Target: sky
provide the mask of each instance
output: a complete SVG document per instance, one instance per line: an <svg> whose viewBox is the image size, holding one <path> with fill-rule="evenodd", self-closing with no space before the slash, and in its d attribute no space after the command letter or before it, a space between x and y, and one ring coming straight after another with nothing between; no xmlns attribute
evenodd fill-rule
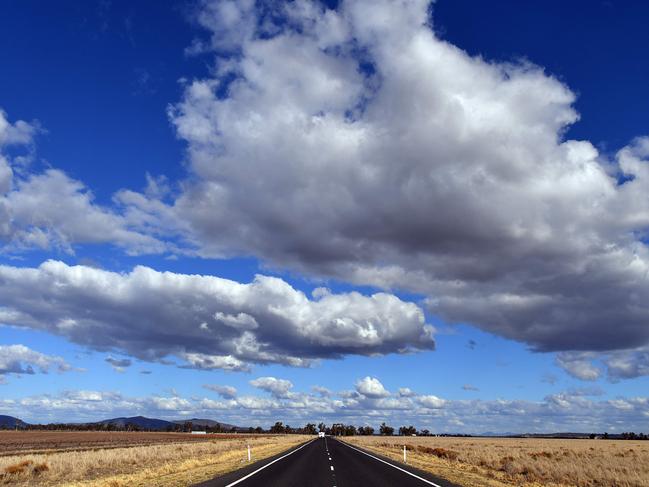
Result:
<svg viewBox="0 0 649 487"><path fill-rule="evenodd" d="M326 3L199 0L147 3L104 1L42 3L4 2L0 17L0 412L33 422L84 421L138 415L171 419L203 417L246 426L325 421L377 426L382 421L443 432L649 431L649 249L649 93L647 6L639 2L546 1L518 2L346 0Z"/></svg>

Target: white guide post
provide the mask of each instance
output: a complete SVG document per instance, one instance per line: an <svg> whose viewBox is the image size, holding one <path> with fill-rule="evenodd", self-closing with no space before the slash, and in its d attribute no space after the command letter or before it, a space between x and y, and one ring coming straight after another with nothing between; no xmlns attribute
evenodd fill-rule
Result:
<svg viewBox="0 0 649 487"><path fill-rule="evenodd" d="M251 451L249 443L247 446L248 462L252 461L251 460Z"/></svg>
<svg viewBox="0 0 649 487"><path fill-rule="evenodd" d="M403 450L403 459L404 463L407 463L407 460L406 445L404 445Z"/></svg>

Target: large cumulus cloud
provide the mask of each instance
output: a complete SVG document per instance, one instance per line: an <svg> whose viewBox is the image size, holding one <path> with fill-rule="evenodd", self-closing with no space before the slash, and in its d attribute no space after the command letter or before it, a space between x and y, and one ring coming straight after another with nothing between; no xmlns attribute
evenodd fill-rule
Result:
<svg viewBox="0 0 649 487"><path fill-rule="evenodd" d="M333 276L354 283L404 289L425 294L430 311L449 322L468 322L494 333L530 344L534 349L544 351L603 351L635 349L649 342L649 255L644 240L649 222L649 138L639 138L610 158L588 141L566 140L564 133L579 117L572 105L576 96L567 86L531 63L496 63L472 56L435 36L429 24L427 0L388 1L347 0L335 11L302 1L256 8L254 2L204 1L198 19L211 37L194 45L194 51L215 53L213 76L188 83L184 97L169 113L180 137L187 141L192 176L170 210L189 225L188 237L203 256L254 255L272 263L315 275Z"/></svg>
<svg viewBox="0 0 649 487"><path fill-rule="evenodd" d="M367 297L356 292L336 294L320 289L312 299L279 278L258 275L253 282L246 284L211 276L189 275L161 272L141 266L126 275L83 266L69 266L59 261L48 261L37 268L0 267L0 323L45 330L96 349L120 351L145 360L159 360L171 354L185 360L187 366L205 369L247 370L250 363L280 363L305 366L315 359L340 357L346 354L371 355L434 348L433 328L425 322L423 311L417 305L403 301L390 294L377 293Z"/></svg>

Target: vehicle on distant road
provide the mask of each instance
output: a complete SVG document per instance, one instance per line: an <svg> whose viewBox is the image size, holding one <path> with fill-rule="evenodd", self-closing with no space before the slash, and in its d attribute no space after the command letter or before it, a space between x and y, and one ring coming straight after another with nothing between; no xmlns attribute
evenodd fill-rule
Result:
<svg viewBox="0 0 649 487"><path fill-rule="evenodd" d="M324 438L325 436L325 432L322 432L322 431L318 433L318 437L320 438Z"/></svg>

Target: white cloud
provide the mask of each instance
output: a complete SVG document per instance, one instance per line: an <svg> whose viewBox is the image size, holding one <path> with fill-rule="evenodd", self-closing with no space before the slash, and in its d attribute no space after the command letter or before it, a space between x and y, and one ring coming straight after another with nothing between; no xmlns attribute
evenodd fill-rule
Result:
<svg viewBox="0 0 649 487"><path fill-rule="evenodd" d="M33 350L23 345L15 344L17 345L0 345L0 377L9 374L35 374L37 371L41 373L48 373L50 369L54 369L59 372L65 372L73 369L62 357L47 355Z"/></svg>
<svg viewBox="0 0 649 487"><path fill-rule="evenodd" d="M318 394L323 397L329 397L332 395L332 391L325 387L319 386L315 386L311 387L312 391Z"/></svg>
<svg viewBox="0 0 649 487"><path fill-rule="evenodd" d="M608 381L616 382L622 379L630 379L649 375L649 346L607 352L564 352L557 355L556 363L574 377L584 380L596 380L602 376L605 369Z"/></svg>
<svg viewBox="0 0 649 487"><path fill-rule="evenodd" d="M649 347L644 347L639 349L627 351L623 351L610 354L604 361L607 371L609 379L613 381L621 379L632 378L643 376L649 376Z"/></svg>
<svg viewBox="0 0 649 487"><path fill-rule="evenodd" d="M398 393L400 397L412 397L416 395L411 389L407 388L399 388L398 391Z"/></svg>
<svg viewBox="0 0 649 487"><path fill-rule="evenodd" d="M113 210L101 207L93 202L94 196L83 183L72 179L60 170L49 169L42 173L30 175L14 181L14 189L4 196L3 201L11 216L11 222L9 238L10 248L34 247L42 249L57 248L72 253L74 244L90 244L109 243L122 247L132 254L147 253L163 253L167 246L155 238L129 228L129 223L124 217Z"/></svg>
<svg viewBox="0 0 649 487"><path fill-rule="evenodd" d="M596 354L584 352L562 352L556 355L556 364L574 377L582 380L591 381L595 381L602 375L602 371L593 364L593 360L596 356Z"/></svg>
<svg viewBox="0 0 649 487"><path fill-rule="evenodd" d="M601 396L605 394L604 390L596 386L591 387L582 387L569 389L569 390L565 392L569 395L577 397L582 396Z"/></svg>
<svg viewBox="0 0 649 487"><path fill-rule="evenodd" d="M44 249L59 249L73 254L75 244L91 244L108 243L121 247L131 254L150 253L161 253L173 247L157 238L149 220L138 219L137 206L125 194L119 197L129 205L122 214L115 208L103 207L95 203L93 194L82 182L72 179L62 171L50 168L40 172L27 171L26 156L8 157L3 150L10 145L26 147L30 151L38 126L20 120L12 124L8 121L4 112L0 109L0 253L8 253L31 248ZM160 210L158 218L162 218L164 211ZM149 207L156 207L154 203L149 203Z"/></svg>
<svg viewBox="0 0 649 487"><path fill-rule="evenodd" d="M380 398L389 396L390 393L386 390L381 382L377 379L372 377L367 376L362 379L356 382L356 390L361 394L369 398Z"/></svg>
<svg viewBox="0 0 649 487"><path fill-rule="evenodd" d="M74 401L85 401L96 402L103 401L107 399L111 399L115 397L109 393L104 393L96 391L80 390L74 391L65 391L63 394L65 398Z"/></svg>
<svg viewBox="0 0 649 487"><path fill-rule="evenodd" d="M496 63L472 56L435 36L428 24L428 1L416 0L402 2L347 0L335 12L304 1L264 4L204 1L197 16L211 38L195 46L215 52L214 77L189 82L183 98L169 113L180 137L187 141L191 175L175 203L150 210L151 219L164 210L166 217L187 223L187 238L203 256L255 255L271 263L318 276L328 275L354 283L404 289L427 295L430 310L448 322L472 323L496 334L525 342L542 351L625 349L648 343L649 285L644 277L649 269L649 253L641 239L649 226L649 201L646 196L649 138L638 138L609 161L588 141L564 140L565 130L580 117L572 106L576 96L567 86L530 63ZM291 20L274 25L273 11ZM626 184L617 184L617 173L628 175Z"/></svg>
<svg viewBox="0 0 649 487"><path fill-rule="evenodd" d="M33 143L33 139L38 129L38 123L29 123L22 120L19 120L12 124L8 120L6 112L0 109L0 149L6 146L15 145L29 145Z"/></svg>
<svg viewBox="0 0 649 487"><path fill-rule="evenodd" d="M132 364L132 360L126 358L120 359L110 356L105 358L105 360L116 372L123 373L128 366L129 368Z"/></svg>
<svg viewBox="0 0 649 487"><path fill-rule="evenodd" d="M548 396L541 401L507 400L446 400L436 396L415 394L410 397L389 396L362 400L335 393L330 397L296 391L289 387L286 395L269 397L245 396L216 401L199 397L185 398L177 395L167 396L126 397L119 393L107 391L66 391L58 395L43 395L12 399L0 399L0 412L35 421L80 420L98 420L118 416L142 415L174 420L183 417L206 417L242 426L271 425L277 420L296 426L311 422L369 424L376 427L384 421L393 426L413 424L419 428L426 428L435 433L452 432L477 433L488 431L542 432L573 431L590 432L642 430L649 414L649 399L644 397L620 397L610 400L594 400L587 398L592 392L564 392Z"/></svg>
<svg viewBox="0 0 649 487"><path fill-rule="evenodd" d="M235 357L231 355L215 355L199 353L179 353L178 355L187 362L188 366L189 367L201 370L209 370L218 369L234 371L250 371L250 366Z"/></svg>
<svg viewBox="0 0 649 487"><path fill-rule="evenodd" d="M238 329L247 330L253 330L259 327L259 325L255 319L255 318L245 313L239 313L236 315L232 315L220 312L217 312L214 317L217 320L228 326Z"/></svg>
<svg viewBox="0 0 649 487"><path fill-rule="evenodd" d="M155 410L162 411L173 411L181 413L185 410L190 409L194 407L190 400L178 397L164 397L154 396L147 400Z"/></svg>
<svg viewBox="0 0 649 487"><path fill-rule="evenodd" d="M202 387L215 392L225 399L234 399L237 394L237 390L235 387L224 385L206 384Z"/></svg>
<svg viewBox="0 0 649 487"><path fill-rule="evenodd" d="M256 397L252 396L246 396L242 397L238 397L236 405L237 405L244 409L255 410L265 410L267 411L276 409L280 407L280 403L273 399Z"/></svg>
<svg viewBox="0 0 649 487"><path fill-rule="evenodd" d="M417 400L421 405L427 408L436 409L441 408L448 402L434 395L424 395L418 397Z"/></svg>
<svg viewBox="0 0 649 487"><path fill-rule="evenodd" d="M274 378L276 377L261 377L250 381L250 384L257 388L264 390L270 393L275 397L281 398L290 397L290 391L294 385L289 380Z"/></svg>
<svg viewBox="0 0 649 487"><path fill-rule="evenodd" d="M279 278L257 275L253 282L246 284L211 276L187 275L156 271L139 265L131 272L122 274L84 266L69 266L61 262L47 261L37 268L23 268L0 265L0 322L47 331L93 348L114 350L145 360L159 360L168 355L176 355L193 367L203 369L247 370L251 363L280 363L293 366L306 366L319 358L334 358L349 354L369 355L435 348L430 326L426 325L423 312L417 305L405 302L392 295L382 293L366 296L356 293L331 294L312 300ZM223 323L222 316L248 316L258 324L255 329Z"/></svg>

